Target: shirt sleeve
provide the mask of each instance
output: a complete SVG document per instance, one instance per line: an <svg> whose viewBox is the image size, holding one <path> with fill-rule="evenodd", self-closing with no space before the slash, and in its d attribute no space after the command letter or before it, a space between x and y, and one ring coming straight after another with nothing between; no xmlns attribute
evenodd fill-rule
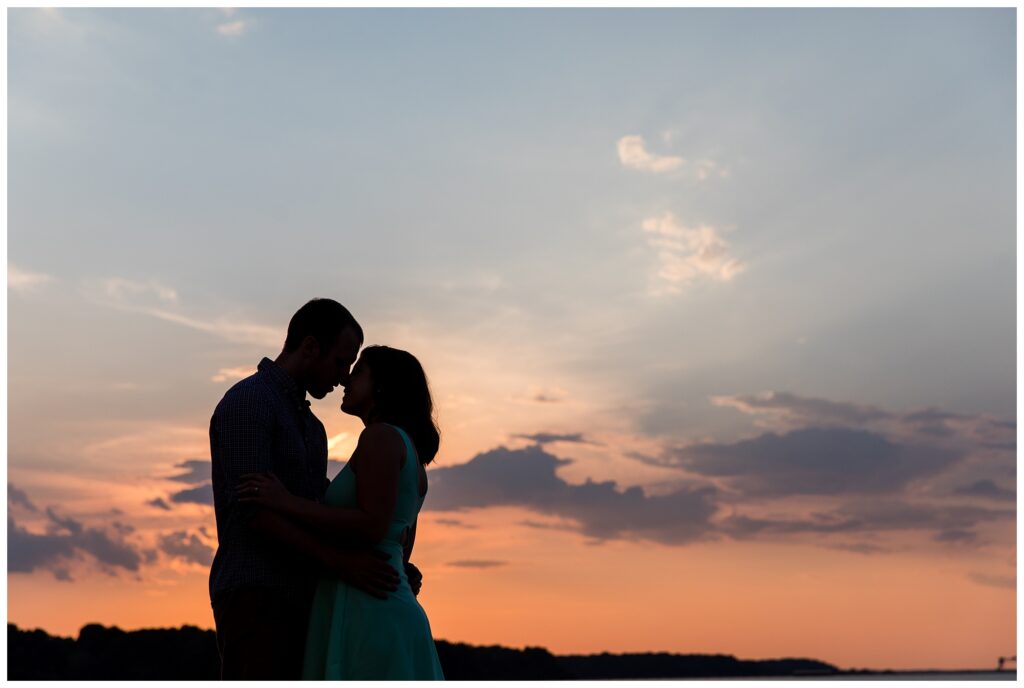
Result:
<svg viewBox="0 0 1024 688"><path fill-rule="evenodd" d="M254 390L241 391L225 398L216 410L211 423L211 450L218 455L218 469L223 482L228 507L243 521L248 521L255 513L255 505L238 503L236 492L241 476L248 473L264 473L272 470L272 442L275 425L272 409L265 399Z"/></svg>

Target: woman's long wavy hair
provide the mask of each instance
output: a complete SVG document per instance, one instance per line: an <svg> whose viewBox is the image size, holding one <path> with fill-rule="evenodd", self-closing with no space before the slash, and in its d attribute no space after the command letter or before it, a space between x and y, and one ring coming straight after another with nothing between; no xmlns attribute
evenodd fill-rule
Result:
<svg viewBox="0 0 1024 688"><path fill-rule="evenodd" d="M433 405L426 375L419 361L411 354L405 351L381 345L375 345L364 348L359 358L368 366L373 381L374 393L374 420L399 426L408 433L416 449L421 464L426 465L433 461L439 448L440 434L433 413Z"/></svg>

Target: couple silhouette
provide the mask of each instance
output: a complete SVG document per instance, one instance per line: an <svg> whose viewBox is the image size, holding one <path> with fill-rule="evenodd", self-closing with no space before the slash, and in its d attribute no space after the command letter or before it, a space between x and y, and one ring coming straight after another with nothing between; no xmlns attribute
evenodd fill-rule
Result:
<svg viewBox="0 0 1024 688"><path fill-rule="evenodd" d="M440 444L427 379L417 359L407 352L383 346L363 347L363 331L347 309L335 300L317 298L303 305L290 320L283 350L274 361L263 357L256 373L232 386L217 405L209 426L218 548L211 568L209 585L223 680L263 679L440 680L443 676L427 618L417 599L423 577L410 561L418 515L428 487L425 466L433 460ZM311 410L307 395L321 400L340 385L345 391L340 411L360 418L365 425L351 458L333 481L327 480L327 438L324 426Z"/></svg>

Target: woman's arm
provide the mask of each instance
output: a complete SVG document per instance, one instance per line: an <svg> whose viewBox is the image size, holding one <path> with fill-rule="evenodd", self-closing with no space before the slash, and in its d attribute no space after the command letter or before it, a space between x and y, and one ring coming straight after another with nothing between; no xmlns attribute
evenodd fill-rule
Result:
<svg viewBox="0 0 1024 688"><path fill-rule="evenodd" d="M405 448L402 438L391 428L383 424L373 424L364 429L350 461L354 471L358 468L356 485L357 508L343 508L322 504L291 495L276 477L257 474L246 475L240 487L239 501L258 504L278 512L304 526L333 538L347 537L372 545L377 544L385 537L396 507L398 488L398 477Z"/></svg>

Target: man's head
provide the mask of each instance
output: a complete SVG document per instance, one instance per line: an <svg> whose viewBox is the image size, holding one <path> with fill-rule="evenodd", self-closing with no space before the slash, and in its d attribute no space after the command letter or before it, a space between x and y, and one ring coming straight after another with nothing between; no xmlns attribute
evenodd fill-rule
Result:
<svg viewBox="0 0 1024 688"><path fill-rule="evenodd" d="M356 358L363 341L362 329L347 309L339 303L330 299L315 298L304 305L296 312L289 323L286 341L278 361L312 397L322 399L338 385L344 386L348 380L350 369Z"/></svg>

